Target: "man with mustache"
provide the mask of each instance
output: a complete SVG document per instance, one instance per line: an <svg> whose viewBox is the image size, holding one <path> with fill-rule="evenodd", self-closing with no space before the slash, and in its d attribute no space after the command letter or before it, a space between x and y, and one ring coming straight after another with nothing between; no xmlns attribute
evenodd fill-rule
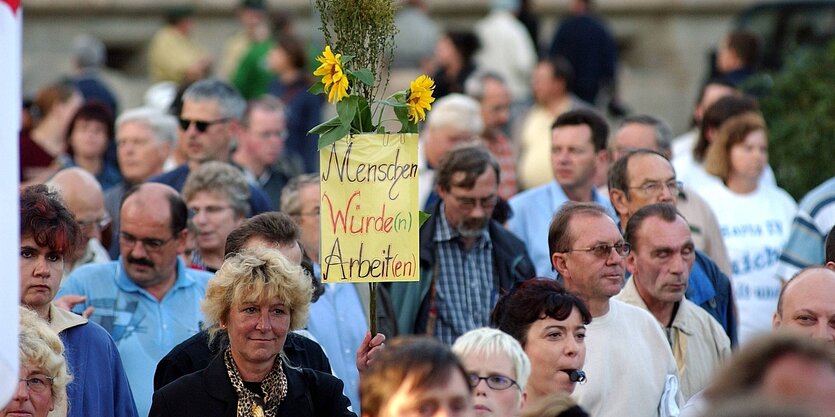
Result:
<svg viewBox="0 0 835 417"><path fill-rule="evenodd" d="M533 277L536 273L523 243L490 217L497 202L500 177L499 163L482 145L466 145L452 150L441 163L436 174L436 191L441 200L434 204L433 216L420 229L420 282L393 283L389 289L398 320L400 334L425 333L436 336L443 342L451 345L458 336L470 330L488 325L490 312L498 296L508 290L517 282Z"/></svg>
<svg viewBox="0 0 835 417"><path fill-rule="evenodd" d="M204 319L198 304L205 295L206 285L211 274L186 268L179 256L185 250L187 213L186 205L174 189L166 185L155 183L143 183L125 192L120 211L120 259L108 263L88 265L79 268L69 275L58 295L78 295L87 297L73 308L77 313L93 306L90 319L105 328L114 339L121 355L140 415L147 415L153 392L153 377L157 362L177 344L199 331L199 324Z"/></svg>

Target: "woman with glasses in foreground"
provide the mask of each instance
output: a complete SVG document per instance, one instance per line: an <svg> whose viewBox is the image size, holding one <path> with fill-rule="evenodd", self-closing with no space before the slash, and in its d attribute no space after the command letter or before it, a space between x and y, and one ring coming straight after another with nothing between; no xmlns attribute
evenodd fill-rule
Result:
<svg viewBox="0 0 835 417"><path fill-rule="evenodd" d="M525 388L527 409L555 395L567 395L573 392L577 382L585 382L585 375L582 370L584 364L586 350L585 341L586 325L591 322L592 316L585 304L580 298L564 289L561 284L552 279L535 278L520 283L508 294L500 298L492 313L492 324L518 341L529 358L531 366L531 373Z"/></svg>
<svg viewBox="0 0 835 417"><path fill-rule="evenodd" d="M25 308L20 308L19 353L20 361L19 382L11 400L0 412L0 417L25 415L35 417L45 417L57 406L63 404L67 399L66 388L72 378L68 373L66 362L63 354L64 346L57 334L49 328L48 324L40 319L34 312Z"/></svg>
<svg viewBox="0 0 835 417"><path fill-rule="evenodd" d="M467 373L468 384L472 387L476 416L512 417L518 416L525 402L524 390L531 371L530 361L518 341L500 330L488 328L478 328L462 335L453 343L452 350L460 359Z"/></svg>

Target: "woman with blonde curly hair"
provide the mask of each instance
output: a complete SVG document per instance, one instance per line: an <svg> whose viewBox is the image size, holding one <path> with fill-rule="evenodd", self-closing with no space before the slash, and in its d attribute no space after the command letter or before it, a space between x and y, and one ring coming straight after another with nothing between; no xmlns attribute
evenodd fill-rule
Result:
<svg viewBox="0 0 835 417"><path fill-rule="evenodd" d="M23 415L29 415L35 417L44 417L55 408L64 404L67 400L66 387L72 379L68 372L65 357L63 356L64 346L57 334L31 310L21 306L20 313L19 348L20 366L18 387L9 403L0 412L0 417Z"/></svg>
<svg viewBox="0 0 835 417"><path fill-rule="evenodd" d="M288 331L303 328L307 320L312 291L311 282L303 273L301 267L293 264L276 250L260 248L244 250L228 258L210 282L202 306L211 340L218 337L224 338L227 345L213 360L206 369L183 377L155 392L150 416L206 417L221 416L354 416L348 409L350 401L342 395L343 383L331 375L308 369L295 368L289 364L282 350Z"/></svg>
<svg viewBox="0 0 835 417"><path fill-rule="evenodd" d="M722 181L696 188L713 210L720 225L731 263L733 290L739 315L739 343L743 343L757 333L771 329L771 319L777 305L780 283L775 274L778 257L788 238L790 226L797 207L795 202L789 194L776 186L762 185L760 179L768 163L768 143L766 122L758 112L746 112L728 119L720 126L715 138L709 147L704 161L707 172L717 177Z"/></svg>

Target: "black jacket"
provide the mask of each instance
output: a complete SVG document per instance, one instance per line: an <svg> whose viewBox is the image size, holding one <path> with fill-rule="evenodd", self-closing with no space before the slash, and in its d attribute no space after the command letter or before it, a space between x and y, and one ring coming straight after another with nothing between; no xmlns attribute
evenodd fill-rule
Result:
<svg viewBox="0 0 835 417"><path fill-rule="evenodd" d="M157 366L154 376L154 390L157 390L181 377L206 368L220 350L220 342L218 337L210 346L208 342L208 335L207 331L201 331L173 348L168 354L161 359ZM328 359L319 344L303 336L289 332L285 341L283 352L294 366L308 368L330 374L331 368Z"/></svg>
<svg viewBox="0 0 835 417"><path fill-rule="evenodd" d="M207 368L180 378L154 393L149 417L175 416L180 417L236 417L237 394L228 376L222 355L217 355ZM277 415L282 416L315 417L357 417L348 410L351 401L342 394L343 390L343 383L334 376L309 369L296 369L285 366L284 370L288 380L288 394L279 406Z"/></svg>

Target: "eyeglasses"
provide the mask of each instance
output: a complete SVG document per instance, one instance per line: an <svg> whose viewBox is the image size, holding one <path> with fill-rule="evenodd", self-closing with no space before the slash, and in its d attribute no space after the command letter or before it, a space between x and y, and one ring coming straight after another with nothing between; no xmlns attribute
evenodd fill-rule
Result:
<svg viewBox="0 0 835 417"><path fill-rule="evenodd" d="M25 382L27 387L30 392L41 393L45 392L50 389L53 383L54 378L44 375L36 374L26 378L19 378L17 383Z"/></svg>
<svg viewBox="0 0 835 417"><path fill-rule="evenodd" d="M222 118L217 120L211 121L205 121L193 120L185 119L179 116L178 120L180 128L184 131L187 131L193 122L197 131L201 133L205 133L208 128L212 125L225 122L231 118Z"/></svg>
<svg viewBox="0 0 835 417"><path fill-rule="evenodd" d="M663 191L663 187L666 187L669 192L673 195L677 195L683 187L683 183L681 181L671 180L664 183L658 182L649 182L642 185L638 187L627 187L630 189L634 189L641 190L644 194L651 195L660 195Z"/></svg>
<svg viewBox="0 0 835 417"><path fill-rule="evenodd" d="M570 249L564 252L580 251L590 252L595 256L599 258L607 258L610 254L613 248L621 256L625 256L629 254L631 250L631 245L626 242L620 242L613 245L607 244L600 244L587 248L580 248Z"/></svg>
<svg viewBox="0 0 835 417"><path fill-rule="evenodd" d="M232 209L232 207L228 205L225 206L221 205L211 205L204 207L194 207L188 209L188 218L191 219L197 215L202 211L205 212L206 215L211 216L218 214L227 209Z"/></svg>
<svg viewBox="0 0 835 417"><path fill-rule="evenodd" d="M307 212L296 212L291 214L291 215L300 216L308 216L319 217L321 212L320 211L320 207L317 207Z"/></svg>
<svg viewBox="0 0 835 417"><path fill-rule="evenodd" d="M121 232L119 237L121 246L132 249L137 242L141 242L144 249L148 252L158 252L166 244L174 240L177 236L173 236L170 238L165 240L150 238L138 238L125 232Z"/></svg>
<svg viewBox="0 0 835 417"><path fill-rule="evenodd" d="M105 214L102 218L93 220L89 220L85 221L81 220L76 220L81 229L87 229L95 227L99 230L103 230L110 224L112 220L109 215Z"/></svg>
<svg viewBox="0 0 835 417"><path fill-rule="evenodd" d="M497 203L498 197L494 195L488 197L480 198L461 197L456 195L450 194L456 201L460 208L466 210L470 210L474 209L478 204L485 210L489 210L495 207Z"/></svg>
<svg viewBox="0 0 835 417"><path fill-rule="evenodd" d="M514 385L518 385L514 380L506 376L500 375L491 375L486 377L482 377L475 373L471 373L467 375L469 385L473 388L477 387L480 381L484 380L489 388L496 390L505 390L510 388Z"/></svg>

